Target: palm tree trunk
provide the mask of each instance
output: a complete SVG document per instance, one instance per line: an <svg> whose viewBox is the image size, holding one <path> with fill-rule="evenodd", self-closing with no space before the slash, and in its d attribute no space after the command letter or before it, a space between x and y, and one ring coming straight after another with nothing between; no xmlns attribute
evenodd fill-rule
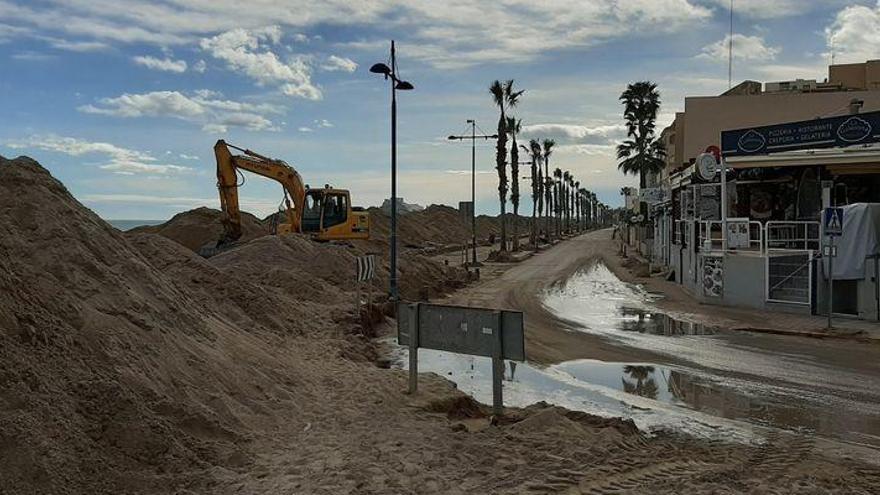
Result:
<svg viewBox="0 0 880 495"><path fill-rule="evenodd" d="M545 236L549 242L550 236L550 212L552 208L551 203L551 192L549 180L549 157L546 157L544 161L545 162L544 187L545 193L544 195L546 206L544 221L545 227Z"/></svg>
<svg viewBox="0 0 880 495"><path fill-rule="evenodd" d="M506 202L507 196L506 159L506 124L504 112L502 106L501 115L498 125L498 135L496 147L496 167L499 179L499 184L498 189L500 205L501 240L500 251L507 251Z"/></svg>
<svg viewBox="0 0 880 495"><path fill-rule="evenodd" d="M537 209L537 196L536 187L537 181L535 160L531 159L531 181L532 191L533 209L530 227L530 237L529 241L530 245L534 245L536 236L535 225L535 221Z"/></svg>

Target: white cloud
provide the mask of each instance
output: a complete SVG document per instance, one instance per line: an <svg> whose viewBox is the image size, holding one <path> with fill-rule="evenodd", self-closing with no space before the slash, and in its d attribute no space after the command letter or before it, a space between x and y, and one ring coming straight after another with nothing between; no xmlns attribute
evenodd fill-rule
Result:
<svg viewBox="0 0 880 495"><path fill-rule="evenodd" d="M299 132L308 133L313 132L316 130L324 128L331 128L335 126L332 123L326 119L315 119L312 126L302 126L297 129Z"/></svg>
<svg viewBox="0 0 880 495"><path fill-rule="evenodd" d="M49 44L53 47L62 50L77 52L83 52L98 51L107 49L110 47L106 43L97 41L71 41L63 39L49 39Z"/></svg>
<svg viewBox="0 0 880 495"><path fill-rule="evenodd" d="M625 133L625 129L622 125L610 124L591 126L568 124L560 124L549 123L545 124L536 124L523 126L522 133L524 137L544 139L542 138L552 138L562 141L581 142L590 140L601 141L622 138Z"/></svg>
<svg viewBox="0 0 880 495"><path fill-rule="evenodd" d="M533 3L512 0L490 3L475 3L465 0L444 2L425 2L416 6L408 5L407 12L421 21L411 26L412 37L401 48L401 54L420 59L437 67L453 69L467 67L484 62L507 63L529 61L548 51L592 46L623 36L660 34L679 31L711 17L711 10L686 0L625 0L561 1L549 6L541 2Z"/></svg>
<svg viewBox="0 0 880 495"><path fill-rule="evenodd" d="M184 153L180 153L178 156L182 159L189 160L199 160L199 157L194 155L189 155Z"/></svg>
<svg viewBox="0 0 880 495"><path fill-rule="evenodd" d="M759 36L748 36L736 33L733 36L733 45L732 50L733 58L737 60L762 61L769 61L774 60L781 50L775 47L767 46L764 39ZM696 57L703 59L722 62L726 62L728 58L728 44L730 39L730 35L726 35L723 39L703 47L702 52Z"/></svg>
<svg viewBox="0 0 880 495"><path fill-rule="evenodd" d="M712 10L694 0L560 0L550 3L509 0L477 4L469 0L450 0L443 2L414 2L406 0L355 2L348 0L328 0L317 2L308 0L262 1L243 9L239 0L179 0L168 2L70 0L34 6L23 0L0 0L0 16L13 25L55 32L88 40L124 43L149 43L161 46L186 44L224 32L266 30L260 26L275 25L292 30L291 39L302 42L302 31L319 26L373 26L384 31L390 28L403 34L400 53L440 67L460 67L485 62L516 62L534 59L549 50L594 46L610 39L644 37L688 29L711 18ZM246 44L225 52L228 64L238 67L271 66L292 66L298 80L283 83L291 94L314 97L319 93L302 74L302 68L262 49ZM376 47L380 41L368 39L359 42ZM274 40L264 38L263 43L273 44Z"/></svg>
<svg viewBox="0 0 880 495"><path fill-rule="evenodd" d="M19 52L12 55L11 54L11 58L16 60L37 62L50 60L55 58L53 55L45 53L30 51L25 51L23 52Z"/></svg>
<svg viewBox="0 0 880 495"><path fill-rule="evenodd" d="M223 134L227 133L228 129L226 125L219 124L213 123L215 124L206 124L202 126L202 131L203 131L209 134Z"/></svg>
<svg viewBox="0 0 880 495"><path fill-rule="evenodd" d="M204 60L200 60L193 64L192 70L198 73L203 73L207 70L207 65L205 61Z"/></svg>
<svg viewBox="0 0 880 495"><path fill-rule="evenodd" d="M351 59L334 55L330 55L321 66L321 69L327 71L333 71L354 72L359 65Z"/></svg>
<svg viewBox="0 0 880 495"><path fill-rule="evenodd" d="M809 2L805 2L796 0L774 0L771 4L764 0L735 0L734 5L734 12L738 16L761 19L765 19L781 17L785 17L804 12ZM720 7L721 18L729 14L730 0L713 0L711 1Z"/></svg>
<svg viewBox="0 0 880 495"><path fill-rule="evenodd" d="M200 47L217 59L225 61L229 69L243 73L252 79L259 85L277 85L284 94L312 100L319 100L323 97L320 89L311 82L311 70L306 57L291 57L285 62L269 48L279 44L282 36L281 29L278 25L248 30L241 28L234 29L210 38L200 40Z"/></svg>
<svg viewBox="0 0 880 495"><path fill-rule="evenodd" d="M178 73L182 73L186 71L187 67L187 62L183 60L176 60L169 58L160 59L152 56L136 56L132 58L136 64L144 66L150 69L155 70Z"/></svg>
<svg viewBox="0 0 880 495"><path fill-rule="evenodd" d="M603 156L616 157L616 144L572 144L570 145L560 145L557 149L557 151L568 151L579 154L595 156L598 155Z"/></svg>
<svg viewBox="0 0 880 495"><path fill-rule="evenodd" d="M219 93L208 90L196 90L191 96L175 91L160 91L138 94L124 94L118 97L100 99L97 105L83 105L78 108L81 112L127 118L142 117L171 117L202 125L203 131L211 133L225 133L229 127L240 127L255 131L278 130L277 126L262 114L278 113L278 109L270 105L245 103L222 99Z"/></svg>
<svg viewBox="0 0 880 495"><path fill-rule="evenodd" d="M29 29L18 26L14 26L6 24L0 24L0 43L5 43L10 41L11 39L22 36L26 36L31 34L31 30Z"/></svg>
<svg viewBox="0 0 880 495"><path fill-rule="evenodd" d="M812 10L845 4L848 0L827 0L815 1L793 0L774 0L770 3L766 0L734 0L734 12L737 17L745 17L755 19L770 19L810 14ZM726 18L729 14L730 0L710 0L719 7L718 12L721 18Z"/></svg>
<svg viewBox="0 0 880 495"><path fill-rule="evenodd" d="M107 142L92 142L70 137L51 135L34 135L22 141L7 143L8 147L15 149L36 149L61 153L71 156L80 156L94 154L98 154L107 156L107 162L99 165L101 169L124 175L145 174L159 174L163 175L193 172L193 168L170 164L158 164L156 159L148 153L117 146Z"/></svg>
<svg viewBox="0 0 880 495"><path fill-rule="evenodd" d="M862 62L880 57L880 2L874 7L855 5L847 7L838 12L833 22L825 30L826 41L829 49L833 49L835 56L835 63L849 63Z"/></svg>

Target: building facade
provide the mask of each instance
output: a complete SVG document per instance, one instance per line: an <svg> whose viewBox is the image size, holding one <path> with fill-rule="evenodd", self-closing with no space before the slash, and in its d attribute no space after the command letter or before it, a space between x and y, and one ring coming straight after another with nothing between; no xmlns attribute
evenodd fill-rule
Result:
<svg viewBox="0 0 880 495"><path fill-rule="evenodd" d="M727 159L726 194L721 195L721 174L712 170L708 177L694 162L708 150L722 151L721 132L779 125L774 143L786 143L792 129L823 129L841 115L850 132L860 132L863 128L880 136L880 125L872 131L867 115L880 109L880 61L829 67L829 78L820 84L804 79L765 85L749 80L718 96L685 98L685 108L659 136L667 149L666 168L652 185L668 191L663 200L651 205L653 237L649 250L653 263L667 267L672 277L696 297L709 303L820 314L827 305L829 283L834 283L834 312L862 318L880 319L880 277L872 275L880 259L880 247L855 238L846 241L864 258L845 280L829 273L822 255L823 238L819 217L823 206L845 206L863 217L862 227L872 223L865 219L880 212L880 185L880 146L865 145L825 148L830 142L816 141L818 149L804 149L783 144L769 147L759 155ZM848 119L856 113L867 114L865 118Z"/></svg>

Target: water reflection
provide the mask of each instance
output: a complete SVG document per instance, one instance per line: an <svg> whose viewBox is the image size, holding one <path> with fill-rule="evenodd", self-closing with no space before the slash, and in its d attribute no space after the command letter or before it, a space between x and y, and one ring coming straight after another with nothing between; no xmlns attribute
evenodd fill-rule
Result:
<svg viewBox="0 0 880 495"><path fill-rule="evenodd" d="M629 380L625 377L621 377L624 392L652 399L656 399L658 394L658 387L653 377L654 371L654 366L642 366L624 365L623 370L624 374L629 376Z"/></svg>
<svg viewBox="0 0 880 495"><path fill-rule="evenodd" d="M589 360L577 360L543 368L526 363L506 362L504 372L504 405L522 407L543 401L571 409L608 417L630 417L642 430L675 429L698 435L737 440L749 440L752 434L741 425L736 425L691 412L682 415L682 402L670 392L666 383L673 369L648 363L623 364ZM492 367L490 358L468 356L420 348L419 353L419 372L433 372L455 383L458 388L484 403L492 403ZM394 366L405 370L408 363L406 347L392 344Z"/></svg>
<svg viewBox="0 0 880 495"><path fill-rule="evenodd" d="M643 430L676 429L694 434L737 440L748 440L752 435L744 423L811 434L880 448L880 413L876 404L865 408L853 403L842 405L823 397L812 398L792 395L793 391L742 378L717 375L693 368L645 363L612 363L586 359L566 362L544 368L525 363L505 362L504 400L506 405L524 407L539 401L544 401L572 409L599 415L631 418ZM456 383L459 388L484 403L492 403L491 359L423 349L418 352L421 372L434 372ZM394 345L395 366L405 369L407 348Z"/></svg>
<svg viewBox="0 0 880 495"><path fill-rule="evenodd" d="M661 313L643 309L623 306L619 307L620 320L619 329L628 332L636 332L662 336L705 335L712 335L718 332L716 328L693 322L680 320Z"/></svg>

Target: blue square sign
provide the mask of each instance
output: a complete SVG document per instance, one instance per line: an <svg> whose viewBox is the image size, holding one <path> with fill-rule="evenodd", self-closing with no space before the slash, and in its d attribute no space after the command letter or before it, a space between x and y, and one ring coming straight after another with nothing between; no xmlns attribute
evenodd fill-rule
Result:
<svg viewBox="0 0 880 495"><path fill-rule="evenodd" d="M825 208L823 214L823 226L825 235L830 236L838 236L842 235L843 227L843 220L844 212L843 208Z"/></svg>

